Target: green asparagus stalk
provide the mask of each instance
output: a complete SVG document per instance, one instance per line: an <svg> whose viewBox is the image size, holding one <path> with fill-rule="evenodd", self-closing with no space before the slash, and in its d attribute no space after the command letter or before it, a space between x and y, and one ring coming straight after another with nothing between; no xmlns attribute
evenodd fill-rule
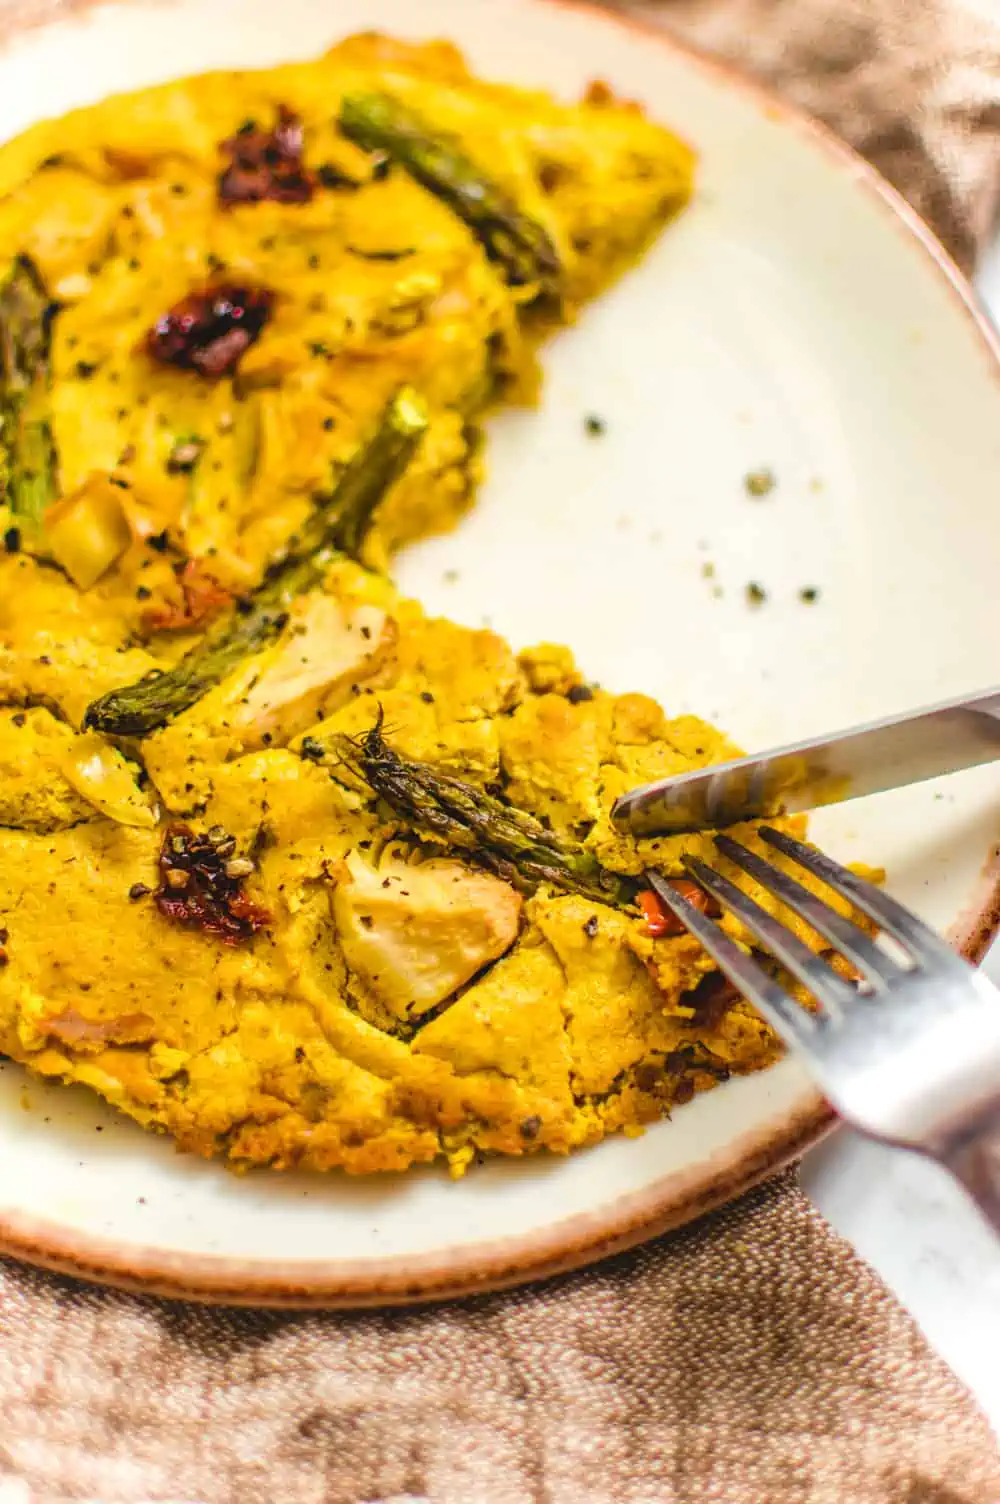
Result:
<svg viewBox="0 0 1000 1504"><path fill-rule="evenodd" d="M6 504L19 524L36 533L48 505L57 495L55 450L45 410L45 395L49 378L49 328L52 306L37 271L27 257L17 256L0 285L0 504Z"/></svg>
<svg viewBox="0 0 1000 1504"><path fill-rule="evenodd" d="M171 670L152 672L134 684L109 692L88 706L83 725L114 735L141 738L195 703L247 657L263 648L281 633L293 600L321 583L332 558L339 552L356 556L377 503L408 465L426 429L428 418L424 402L412 388L403 388L389 403L369 444L360 451L342 474L329 497L321 501L301 531L293 549L271 567L261 586L206 632L198 644Z"/></svg>
<svg viewBox="0 0 1000 1504"><path fill-rule="evenodd" d="M8 483L11 513L33 533L37 532L48 508L58 495L56 480L56 452L48 420L22 417Z"/></svg>
<svg viewBox="0 0 1000 1504"><path fill-rule="evenodd" d="M11 264L0 286L0 367L3 377L5 396L25 397L39 378L48 377L50 301L37 271L27 257L17 256Z"/></svg>
<svg viewBox="0 0 1000 1504"><path fill-rule="evenodd" d="M558 254L545 228L521 211L505 189L490 181L452 138L435 133L419 116L393 97L376 92L346 95L341 102L339 125L342 133L366 150L380 150L399 163L415 180L446 203L451 210L469 226L491 259L502 267L510 286L537 286L539 294L558 295L561 269Z"/></svg>
<svg viewBox="0 0 1000 1504"><path fill-rule="evenodd" d="M402 758L386 744L380 715L374 727L360 739L338 734L331 747L341 761L419 835L439 841L468 855L522 891L531 892L543 884L620 907L631 906L638 884L602 868L596 858L579 844L551 832L530 814L506 804L466 781L421 763ZM305 752L313 757L322 744L314 742Z"/></svg>

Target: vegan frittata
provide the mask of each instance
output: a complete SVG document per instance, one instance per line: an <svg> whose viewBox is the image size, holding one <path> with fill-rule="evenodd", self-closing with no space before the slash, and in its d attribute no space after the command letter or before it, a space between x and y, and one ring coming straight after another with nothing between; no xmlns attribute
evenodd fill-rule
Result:
<svg viewBox="0 0 1000 1504"><path fill-rule="evenodd" d="M544 645L516 655L496 634L428 617L387 576L395 549L460 517L480 476L479 420L493 405L532 397L538 340L629 263L691 194L694 158L683 142L598 84L578 106L474 80L453 47L353 37L315 63L193 78L113 100L36 127L0 150L0 241L10 252L0 299L0 1050L46 1078L86 1084L141 1123L236 1164L389 1171L444 1156L457 1174L480 1152L568 1151L618 1129L633 1132L722 1078L769 1064L777 1040L642 886L649 864L677 877L700 838L634 842L611 829L610 804L628 786L731 754L720 734L695 719L670 720L651 699L589 686L566 648Z"/></svg>

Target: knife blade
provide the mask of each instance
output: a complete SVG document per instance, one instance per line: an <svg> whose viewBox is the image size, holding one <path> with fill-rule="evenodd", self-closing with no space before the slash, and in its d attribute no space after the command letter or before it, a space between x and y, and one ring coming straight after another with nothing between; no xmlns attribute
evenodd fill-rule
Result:
<svg viewBox="0 0 1000 1504"><path fill-rule="evenodd" d="M747 819L795 813L904 786L1000 759L1000 687L986 692L862 725L833 735L809 740L650 783L618 797L611 812L614 824L635 834L678 833L717 828Z"/></svg>

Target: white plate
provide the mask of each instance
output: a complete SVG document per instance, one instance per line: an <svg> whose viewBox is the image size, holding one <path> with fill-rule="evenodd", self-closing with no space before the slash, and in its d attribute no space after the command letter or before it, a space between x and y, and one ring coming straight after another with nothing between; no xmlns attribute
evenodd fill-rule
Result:
<svg viewBox="0 0 1000 1504"><path fill-rule="evenodd" d="M749 747L784 741L1000 681L995 593L1000 571L1000 369L993 339L941 250L878 178L818 129L730 75L601 13L533 0L281 0L184 0L96 8L13 38L0 60L0 136L106 93L217 65L258 65L317 52L344 33L368 27L458 40L479 72L576 95L595 74L646 105L698 145L703 159L699 199L642 265L548 348L541 412L506 415L492 426L490 479L476 511L457 534L418 547L402 562L402 581L431 607L473 624L486 619L520 645L547 638L572 642L588 673L614 689L641 688L721 723ZM262 1173L238 1179L220 1167L180 1156L77 1091L47 1090L7 1063L0 1074L0 1248L79 1273L212 1298L345 1304L415 1298L526 1278L596 1256L680 1221L742 1189L821 1132L826 1114L794 1064L720 1087L636 1140L614 1140L565 1161L493 1162L455 1185L433 1170L365 1182ZM990 769L824 813L814 830L837 856L885 864L891 889L973 951L995 928L998 884L989 866L1000 821L1000 772ZM748 499L742 477L766 465L779 480L767 499ZM593 411L608 421L605 438L587 438L582 419ZM751 579L767 589L767 604L752 610L743 596ZM822 591L813 607L797 598L806 585Z"/></svg>

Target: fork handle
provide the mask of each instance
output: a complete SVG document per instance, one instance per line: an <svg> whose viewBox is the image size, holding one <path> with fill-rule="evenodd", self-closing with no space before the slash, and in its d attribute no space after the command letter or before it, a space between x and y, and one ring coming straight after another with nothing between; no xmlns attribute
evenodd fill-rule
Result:
<svg viewBox="0 0 1000 1504"><path fill-rule="evenodd" d="M996 1231L1000 1232L1000 1107L997 1113L980 1133L948 1157L946 1163Z"/></svg>

